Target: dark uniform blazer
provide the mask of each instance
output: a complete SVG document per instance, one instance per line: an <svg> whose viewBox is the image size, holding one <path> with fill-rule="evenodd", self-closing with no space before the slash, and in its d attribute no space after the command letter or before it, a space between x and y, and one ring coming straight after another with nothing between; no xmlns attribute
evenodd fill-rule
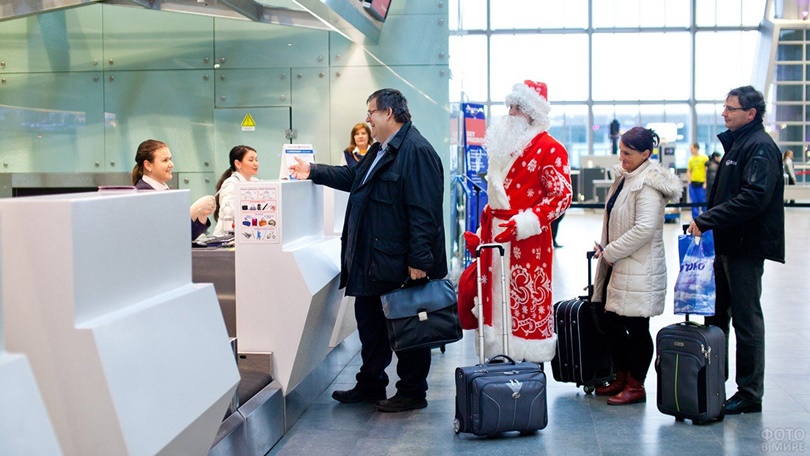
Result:
<svg viewBox="0 0 810 456"><path fill-rule="evenodd" d="M205 224L200 222L196 219L191 220L191 239L192 241L198 237L205 232L211 225L210 220L206 220ZM139 179L135 186L138 190L155 190L154 188L142 179Z"/></svg>

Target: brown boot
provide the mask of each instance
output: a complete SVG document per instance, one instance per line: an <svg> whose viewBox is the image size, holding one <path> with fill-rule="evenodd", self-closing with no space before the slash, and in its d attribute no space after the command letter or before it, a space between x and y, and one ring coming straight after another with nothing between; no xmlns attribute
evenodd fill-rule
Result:
<svg viewBox="0 0 810 456"><path fill-rule="evenodd" d="M610 405L624 405L643 402L646 402L646 393L643 384L628 374L626 377L626 386L622 391L614 396L610 397L606 402Z"/></svg>
<svg viewBox="0 0 810 456"><path fill-rule="evenodd" d="M617 394L622 391L625 387L626 383L626 378L629 374L625 371L620 371L616 373L616 378L612 382L607 385L603 386L597 386L595 389L595 394L598 396L613 396Z"/></svg>

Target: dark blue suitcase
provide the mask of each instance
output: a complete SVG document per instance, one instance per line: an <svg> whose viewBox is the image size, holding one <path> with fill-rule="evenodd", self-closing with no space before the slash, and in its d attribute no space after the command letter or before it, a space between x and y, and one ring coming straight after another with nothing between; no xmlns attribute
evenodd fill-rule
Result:
<svg viewBox="0 0 810 456"><path fill-rule="evenodd" d="M454 429L456 433L464 432L482 436L511 431L519 431L526 434L545 428L548 422L547 407L546 377L541 364L526 362L516 362L508 357L508 330L505 324L503 330L503 348L507 355L495 355L488 361L484 361L483 324L479 311L479 365L457 368L455 374L456 391ZM476 257L480 257L481 251L485 249L498 249L501 255L502 317L501 321L509 321L506 305L504 267L504 248L499 244L482 244L476 250ZM481 294L480 269L480 262L478 262L478 289L479 303Z"/></svg>
<svg viewBox="0 0 810 456"><path fill-rule="evenodd" d="M456 417L454 423L454 429L456 433L464 432L482 436L511 431L530 433L545 428L548 422L546 398L546 377L541 366L535 363L525 362L516 362L502 354L494 357L488 362L473 366L457 368L455 373L456 389ZM505 362L495 363L499 359L507 360Z"/></svg>

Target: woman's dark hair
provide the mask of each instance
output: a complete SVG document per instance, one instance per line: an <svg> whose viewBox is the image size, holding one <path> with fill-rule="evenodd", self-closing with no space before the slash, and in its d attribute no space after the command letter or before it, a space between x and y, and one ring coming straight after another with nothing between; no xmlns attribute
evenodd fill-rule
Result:
<svg viewBox="0 0 810 456"><path fill-rule="evenodd" d="M408 109L407 101L401 92L395 89L388 88L378 90L371 94L367 99L367 103L376 99L376 105L378 110L386 110L390 108L396 121L400 123L405 123L411 120L411 115Z"/></svg>
<svg viewBox="0 0 810 456"><path fill-rule="evenodd" d="M647 150L651 151L659 144L660 139L657 133L653 130L638 126L636 126L621 135L621 142L627 147L631 149L642 153Z"/></svg>
<svg viewBox="0 0 810 456"><path fill-rule="evenodd" d="M144 171L144 161L154 161L154 153L161 148L168 147L166 143L152 139L148 139L140 144L137 149L135 159L136 164L133 169L132 174L132 185L136 185L139 180L143 177Z"/></svg>
<svg viewBox="0 0 810 456"><path fill-rule="evenodd" d="M225 180L229 178L236 170L235 161L242 161L244 157L249 151L256 152L255 148L243 145L239 145L232 148L229 153L229 167L221 176L215 187L216 191L218 192ZM216 208L214 212L214 217L218 222L218 215L220 207L219 199L217 196L216 201Z"/></svg>
<svg viewBox="0 0 810 456"><path fill-rule="evenodd" d="M357 146L354 138L358 131L365 130L368 136L368 141L367 148L371 144L373 140L371 136L371 130L369 126L364 122L357 123L352 129L350 136L350 145L344 150L349 153L352 153Z"/></svg>
<svg viewBox="0 0 810 456"><path fill-rule="evenodd" d="M761 120L766 110L766 104L763 95L753 87L749 85L736 88L732 90L728 93L727 98L733 96L737 97L741 107L746 110L752 109L756 109L755 120Z"/></svg>

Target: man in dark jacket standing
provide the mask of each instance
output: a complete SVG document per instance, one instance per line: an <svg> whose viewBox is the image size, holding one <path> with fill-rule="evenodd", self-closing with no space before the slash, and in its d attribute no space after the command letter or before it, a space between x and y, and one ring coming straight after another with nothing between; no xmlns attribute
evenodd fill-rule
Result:
<svg viewBox="0 0 810 456"><path fill-rule="evenodd" d="M443 278L447 273L443 219L443 166L435 150L411 123L407 102L402 93L394 89L380 89L367 99L367 121L377 142L369 149L364 160L355 167L310 164L300 160L290 169L293 176L337 189L350 192L342 235L341 272L340 287L346 289L346 295L355 296L355 312L361 344L362 367L356 376L357 384L352 390L333 392L333 399L346 403L374 400L381 411L397 412L426 407L427 376L430 368L431 356L429 348L397 351L397 394L386 400L387 375L385 371L392 358L380 295L400 287L406 279Z"/></svg>
<svg viewBox="0 0 810 456"><path fill-rule="evenodd" d="M728 339L730 319L734 327L737 344L736 357L736 379L738 391L724 403L725 414L761 412L764 389L764 372L765 354L764 321L760 300L762 288L762 278L765 259L785 263L783 185L781 152L762 124L765 107L764 96L750 85L731 90L727 96L722 115L728 130L717 136L725 149L708 202L708 210L696 218L689 227L689 232L696 235L709 230L714 232L716 255L715 263L716 299L715 316L705 318L705 323L717 326L724 330Z"/></svg>

